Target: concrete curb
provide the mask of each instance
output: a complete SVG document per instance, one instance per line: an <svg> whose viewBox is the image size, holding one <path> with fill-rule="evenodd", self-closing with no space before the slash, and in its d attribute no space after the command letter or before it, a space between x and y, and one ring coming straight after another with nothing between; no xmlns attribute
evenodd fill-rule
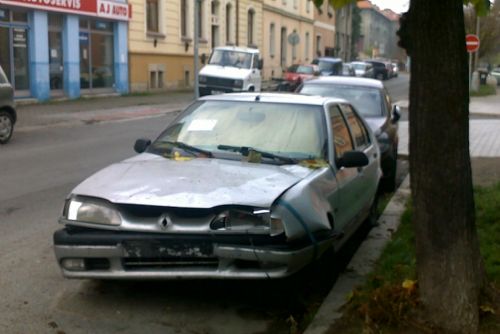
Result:
<svg viewBox="0 0 500 334"><path fill-rule="evenodd" d="M405 179L388 204L378 221L378 225L371 230L366 239L360 246L351 260L346 269L339 277L333 288L323 302L312 321L307 328L304 334L321 334L326 333L335 322L342 317L342 312L341 308L347 303L347 296L355 287L363 283L367 274L373 271L375 264L387 243L391 240L392 235L398 228L400 223L400 219L405 209L406 203L410 195L410 179L408 174Z"/></svg>

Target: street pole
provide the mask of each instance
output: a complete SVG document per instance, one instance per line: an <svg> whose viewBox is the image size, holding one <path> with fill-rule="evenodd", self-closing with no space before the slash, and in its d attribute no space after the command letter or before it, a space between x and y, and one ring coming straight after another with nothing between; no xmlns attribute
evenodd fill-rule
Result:
<svg viewBox="0 0 500 334"><path fill-rule="evenodd" d="M468 52L469 56L469 92L471 91L472 77L472 53L470 52Z"/></svg>
<svg viewBox="0 0 500 334"><path fill-rule="evenodd" d="M194 77L195 85L194 83L195 94L195 98L198 99L199 97L199 85L198 76L199 68L198 70L199 46L199 34L200 28L199 15L198 15L200 8L200 0L195 0L194 3L194 59Z"/></svg>

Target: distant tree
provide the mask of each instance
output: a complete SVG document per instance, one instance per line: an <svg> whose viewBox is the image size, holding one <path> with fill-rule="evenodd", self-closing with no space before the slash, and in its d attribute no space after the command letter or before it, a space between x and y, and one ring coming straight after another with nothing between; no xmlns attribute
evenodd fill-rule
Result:
<svg viewBox="0 0 500 334"><path fill-rule="evenodd" d="M478 331L480 294L487 286L480 253L475 223L475 207L473 195L471 167L469 151L469 102L467 52L465 46L465 33L463 0L411 0L409 11L401 17L400 44L411 58L410 107L410 172L413 206L419 292L428 320L443 332L474 333ZM489 4L486 0L470 0L480 13L485 13ZM337 8L355 0L328 0ZM325 0L313 0L318 7Z"/></svg>
<svg viewBox="0 0 500 334"><path fill-rule="evenodd" d="M480 48L478 52L479 58L493 56L500 52L500 1L496 1L492 6L491 10L488 15L480 18L479 34L480 40ZM476 26L477 18L476 11L473 6L469 6L464 10L466 33L476 33Z"/></svg>
<svg viewBox="0 0 500 334"><path fill-rule="evenodd" d="M358 42L361 37L361 17L360 10L357 6L353 6L352 13L352 18L351 39L351 58L355 60L358 56Z"/></svg>

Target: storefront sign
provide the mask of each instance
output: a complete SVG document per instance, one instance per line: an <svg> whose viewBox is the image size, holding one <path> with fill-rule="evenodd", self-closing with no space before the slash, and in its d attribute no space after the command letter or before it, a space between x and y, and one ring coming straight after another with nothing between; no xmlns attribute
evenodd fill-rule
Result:
<svg viewBox="0 0 500 334"><path fill-rule="evenodd" d="M93 16L117 20L129 20L131 16L131 5L126 3L122 3L106 0L0 0L0 4L10 5L51 11Z"/></svg>

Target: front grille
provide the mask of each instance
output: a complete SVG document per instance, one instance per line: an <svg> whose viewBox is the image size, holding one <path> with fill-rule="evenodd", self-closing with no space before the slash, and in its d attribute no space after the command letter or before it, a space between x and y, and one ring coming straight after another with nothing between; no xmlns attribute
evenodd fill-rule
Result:
<svg viewBox="0 0 500 334"><path fill-rule="evenodd" d="M214 77L207 77L206 80L206 84L207 86L226 87L230 88L234 87L234 79L230 79Z"/></svg>
<svg viewBox="0 0 500 334"><path fill-rule="evenodd" d="M204 268L210 268L215 269L218 267L219 261L217 258L208 258L186 257L177 257L167 258L161 257L163 258L123 258L123 265L124 269L129 271L149 269L195 268L199 269Z"/></svg>

